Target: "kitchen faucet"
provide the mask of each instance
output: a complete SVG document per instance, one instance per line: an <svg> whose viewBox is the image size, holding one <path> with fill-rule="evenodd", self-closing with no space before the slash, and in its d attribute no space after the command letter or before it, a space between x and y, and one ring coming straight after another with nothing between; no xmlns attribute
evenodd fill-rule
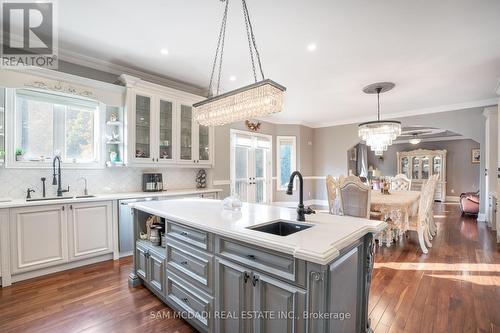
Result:
<svg viewBox="0 0 500 333"><path fill-rule="evenodd" d="M303 178L300 172L298 171L294 171L291 175L289 180L288 187L286 193L288 195L292 195L293 193L293 181L296 175L299 179L299 204L297 210L297 220L300 221L305 221L305 214L315 214L315 211L309 207L305 208L303 202Z"/></svg>
<svg viewBox="0 0 500 333"><path fill-rule="evenodd" d="M61 169L61 159L59 155L56 155L53 160L53 178L52 185L58 185L57 192L57 196L60 197L62 196L64 192L69 192L69 187L68 185L67 189L62 190ZM56 174L56 171L56 159L58 163L58 170ZM57 175L57 180L56 178Z"/></svg>
<svg viewBox="0 0 500 333"><path fill-rule="evenodd" d="M87 179L86 177L81 177L77 179L79 180L83 180L84 182L84 195L87 196L88 194Z"/></svg>

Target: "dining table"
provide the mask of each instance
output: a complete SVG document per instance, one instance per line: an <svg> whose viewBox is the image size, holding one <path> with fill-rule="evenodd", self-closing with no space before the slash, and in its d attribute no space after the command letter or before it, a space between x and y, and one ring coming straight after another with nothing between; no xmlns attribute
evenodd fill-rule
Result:
<svg viewBox="0 0 500 333"><path fill-rule="evenodd" d="M391 191L387 194L383 194L380 190L372 190L371 195L371 203L370 210L373 212L380 212L382 216L388 223L387 228L375 237L379 240L379 245L385 244L390 247L394 239L398 238L408 231L410 224L410 219L418 214L418 208L420 196L420 191Z"/></svg>

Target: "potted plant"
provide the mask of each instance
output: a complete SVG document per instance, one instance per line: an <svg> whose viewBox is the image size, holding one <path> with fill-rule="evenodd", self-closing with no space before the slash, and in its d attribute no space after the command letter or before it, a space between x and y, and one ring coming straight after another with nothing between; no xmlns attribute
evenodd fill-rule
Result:
<svg viewBox="0 0 500 333"><path fill-rule="evenodd" d="M23 152L22 148L16 148L15 154L16 158L16 161L20 161L22 160Z"/></svg>

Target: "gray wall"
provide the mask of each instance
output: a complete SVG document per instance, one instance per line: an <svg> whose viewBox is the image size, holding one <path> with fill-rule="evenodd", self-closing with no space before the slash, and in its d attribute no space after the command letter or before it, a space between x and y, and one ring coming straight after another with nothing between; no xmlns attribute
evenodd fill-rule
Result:
<svg viewBox="0 0 500 333"><path fill-rule="evenodd" d="M348 150L359 142L357 130L357 124L344 125L314 129L314 174L317 176L324 176L331 174L335 176L347 174L348 170L346 154ZM484 156L485 128L485 119L482 115L484 108L472 108L467 109L399 118L403 126L426 126L449 130L462 135L466 138L471 139L479 143L482 156ZM316 185L315 199L326 199L325 180L317 180ZM485 187L485 181L484 177L480 177L480 181L481 197L486 198L484 191ZM481 212L485 212L486 200L482 200L481 208ZM481 159L480 170L484 170L484 159ZM469 158L470 152L464 154Z"/></svg>
<svg viewBox="0 0 500 333"><path fill-rule="evenodd" d="M397 152L419 149L441 150L443 149L447 150L447 165L446 169L447 177L447 196L458 196L461 192L478 191L480 182L480 165L471 163L471 149L475 148L479 148L479 143L470 139L462 140L440 141L428 142L422 142L417 145L412 145L408 143L392 145L385 153L382 160L371 151L368 152L368 165L378 169L386 176L394 176L397 172Z"/></svg>

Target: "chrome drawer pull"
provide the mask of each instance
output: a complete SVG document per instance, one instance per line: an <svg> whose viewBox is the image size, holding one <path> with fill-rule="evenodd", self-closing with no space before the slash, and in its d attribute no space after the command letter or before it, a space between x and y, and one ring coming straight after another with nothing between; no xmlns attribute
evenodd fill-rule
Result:
<svg viewBox="0 0 500 333"><path fill-rule="evenodd" d="M179 263L182 265L188 265L188 262L187 261L183 261Z"/></svg>
<svg viewBox="0 0 500 333"><path fill-rule="evenodd" d="M180 233L182 234L181 235L186 237L189 236L189 233L184 231Z"/></svg>
<svg viewBox="0 0 500 333"><path fill-rule="evenodd" d="M246 256L248 257L248 259L252 260L256 260L256 256L251 254L250 254Z"/></svg>
<svg viewBox="0 0 500 333"><path fill-rule="evenodd" d="M187 298L182 298L182 301L185 303L189 304L189 299Z"/></svg>

